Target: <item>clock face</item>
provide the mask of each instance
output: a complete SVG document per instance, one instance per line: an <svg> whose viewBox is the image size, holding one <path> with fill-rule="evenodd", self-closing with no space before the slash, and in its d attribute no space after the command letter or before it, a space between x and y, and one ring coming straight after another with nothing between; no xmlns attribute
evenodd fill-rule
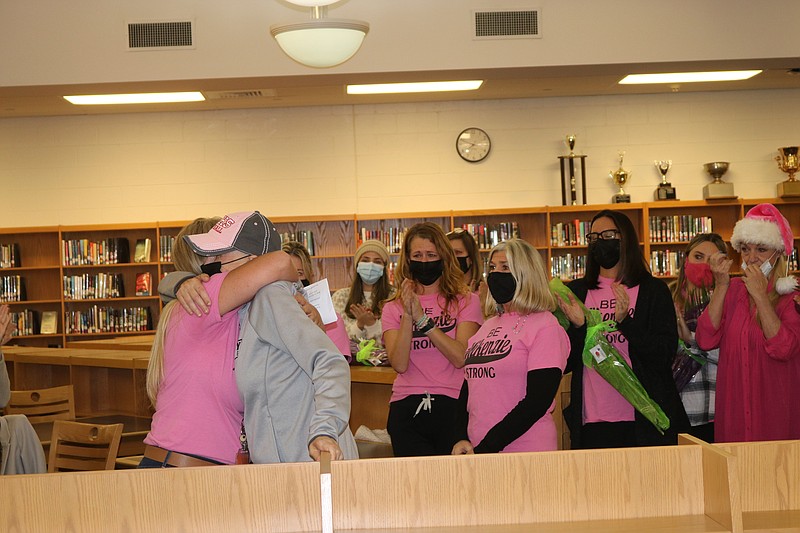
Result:
<svg viewBox="0 0 800 533"><path fill-rule="evenodd" d="M465 129L458 135L456 143L456 149L461 158L468 162L474 163L481 161L487 157L491 149L491 141L488 135L484 130L475 127Z"/></svg>

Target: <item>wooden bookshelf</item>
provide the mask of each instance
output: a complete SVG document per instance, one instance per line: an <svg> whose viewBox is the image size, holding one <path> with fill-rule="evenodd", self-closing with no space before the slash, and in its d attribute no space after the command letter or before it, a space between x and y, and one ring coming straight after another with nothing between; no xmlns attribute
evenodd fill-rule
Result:
<svg viewBox="0 0 800 533"><path fill-rule="evenodd" d="M0 269L0 276L19 276L23 278L27 294L26 300L9 302L12 312L31 310L40 316L43 311L58 311L57 333L50 335L30 335L15 337L12 343L36 346L64 346L71 341L96 339L151 333L157 324L161 306L156 290L158 281L167 273L175 270L172 262L164 258L161 239L175 236L187 221L168 221L155 223L37 227L0 229L0 244L18 244L21 258L20 267ZM653 252L682 251L687 243L685 238L654 242L650 224L651 217L711 216L713 230L729 240L735 223L755 204L769 202L777 206L792 224L796 246L800 245L800 198L794 199L742 199L718 202L700 201L669 201L623 204L612 204L448 211L435 212L334 215L311 217L277 217L272 220L280 233L311 232L315 245L312 258L316 279L328 278L332 290L349 286L353 272L353 256L362 238L386 238L397 236L417 222L428 221L438 224L446 231L469 224L492 226L514 223L519 235L537 248L548 266L568 258L578 262L586 253L586 246L580 243L560 245L552 242L552 226L590 220L601 209L616 209L624 212L634 223L644 255L649 259ZM110 331L106 332L66 333L64 319L70 312L87 312L96 305L116 309L139 307L149 310L150 329L134 332ZM62 241L69 239L101 240L109 238L127 239L131 261L106 265L64 265ZM121 274L125 297L97 300L73 300L64 296L63 277L99 272ZM150 238L152 245L150 263L132 263L137 239ZM135 296L136 274L150 272L154 287L151 296ZM398 259L396 243L388 242L393 263ZM731 250L734 261L738 265L738 255ZM580 273L574 272L569 277L577 277Z"/></svg>

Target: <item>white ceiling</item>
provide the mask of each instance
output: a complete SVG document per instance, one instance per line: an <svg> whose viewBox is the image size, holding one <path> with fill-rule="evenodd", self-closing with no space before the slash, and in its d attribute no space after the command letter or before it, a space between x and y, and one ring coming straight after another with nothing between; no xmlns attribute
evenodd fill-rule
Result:
<svg viewBox="0 0 800 533"><path fill-rule="evenodd" d="M533 68L482 69L476 70L320 75L223 79L39 86L29 87L0 87L0 118L94 114L287 107L325 105L345 105L462 100L668 93L673 92L779 89L800 89L800 73L792 70L800 66L800 58L790 58L785 60L759 60L647 65L603 65ZM664 85L620 86L617 82L628 73L724 69L763 68L764 72L748 81ZM358 96L345 94L345 84L352 83L451 80L456 79L484 79L486 83L477 91L420 94ZM199 90L206 94L206 102L171 104L95 106L75 106L62 99L63 94L82 94L176 91Z"/></svg>

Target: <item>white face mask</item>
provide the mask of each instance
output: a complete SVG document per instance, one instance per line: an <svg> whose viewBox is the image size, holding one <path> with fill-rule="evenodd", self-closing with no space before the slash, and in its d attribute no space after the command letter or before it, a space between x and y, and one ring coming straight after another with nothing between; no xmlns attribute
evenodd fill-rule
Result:
<svg viewBox="0 0 800 533"><path fill-rule="evenodd" d="M384 266L376 263L368 262L359 262L357 265L357 272L365 284L372 285L380 279L384 272Z"/></svg>
<svg viewBox="0 0 800 533"><path fill-rule="evenodd" d="M770 274L774 267L771 263L771 259L775 257L776 254L773 254L769 259L765 261L760 265L760 269L762 273L763 273L765 277L769 277ZM747 269L747 265L748 266L746 262L742 262L741 267L743 271Z"/></svg>

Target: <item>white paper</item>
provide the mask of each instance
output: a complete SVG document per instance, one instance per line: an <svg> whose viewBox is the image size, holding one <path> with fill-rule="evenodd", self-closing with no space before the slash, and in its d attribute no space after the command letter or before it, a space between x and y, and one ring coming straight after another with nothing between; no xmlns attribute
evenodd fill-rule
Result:
<svg viewBox="0 0 800 533"><path fill-rule="evenodd" d="M327 279L323 279L304 287L303 292L308 302L314 306L320 314L322 320L325 325L336 322L337 318L334 308Z"/></svg>

